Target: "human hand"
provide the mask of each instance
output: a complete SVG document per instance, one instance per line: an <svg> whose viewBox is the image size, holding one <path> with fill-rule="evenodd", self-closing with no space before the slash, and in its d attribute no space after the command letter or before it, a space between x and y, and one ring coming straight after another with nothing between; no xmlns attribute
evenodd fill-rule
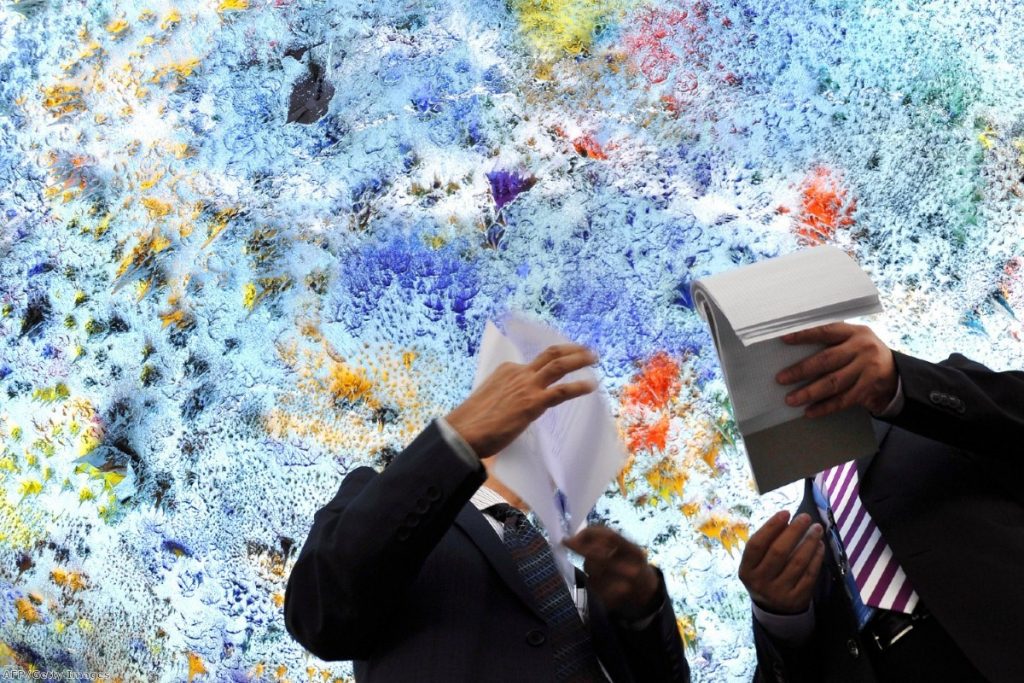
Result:
<svg viewBox="0 0 1024 683"><path fill-rule="evenodd" d="M772 517L750 537L742 554L738 575L754 602L764 610L777 614L800 614L809 607L824 555L823 530L821 523L811 524L811 517L805 513L800 514L789 524L789 512L781 511Z"/></svg>
<svg viewBox="0 0 1024 683"><path fill-rule="evenodd" d="M588 576L588 586L601 600L610 613L625 620L635 620L650 615L658 606L654 602L659 593L660 581L658 574L647 561L646 552L611 529L601 526L589 526L571 538L563 540L564 545L585 558L584 569Z"/></svg>
<svg viewBox="0 0 1024 683"><path fill-rule="evenodd" d="M788 344L827 344L826 348L779 372L775 379L781 384L810 383L787 394L786 401L789 406L807 406L804 414L808 417L820 417L858 405L877 415L883 412L895 395L897 387L897 373L892 351L867 327L842 323L834 323L783 336L782 340Z"/></svg>
<svg viewBox="0 0 1024 683"><path fill-rule="evenodd" d="M510 443L547 409L574 398L590 393L596 389L594 381L582 380L554 384L568 374L595 363L597 356L584 346L573 344L549 346L528 364L503 363L462 403L445 418L448 423L470 446L480 459L494 455Z"/></svg>

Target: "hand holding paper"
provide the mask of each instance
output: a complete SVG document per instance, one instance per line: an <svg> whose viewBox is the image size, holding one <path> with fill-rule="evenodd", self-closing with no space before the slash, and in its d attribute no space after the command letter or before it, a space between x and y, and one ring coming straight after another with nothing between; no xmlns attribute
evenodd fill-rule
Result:
<svg viewBox="0 0 1024 683"><path fill-rule="evenodd" d="M501 436L495 440L481 439L480 455L498 452L492 471L494 476L529 504L547 531L556 560L565 575L571 577L573 571L560 541L582 529L593 505L624 464L627 456L609 407L603 395L596 392L597 376L589 366L597 359L549 327L513 314L502 318L503 332L490 322L485 329L479 353L474 395L492 395L488 402L494 417L465 422L471 435L491 430ZM547 396L551 401L545 410L526 414L510 415L507 402L520 400L523 391L530 396ZM464 421L459 408L447 419L457 430ZM546 387L541 394L533 393L538 382ZM513 376L516 381L505 384Z"/></svg>
<svg viewBox="0 0 1024 683"><path fill-rule="evenodd" d="M855 406L861 406L876 415L881 414L891 401L897 390L897 373L892 352L868 327L851 325L844 323L834 323L784 336L782 341L792 345L815 344L828 344L827 348L778 373L776 380L785 385L809 383L790 392L785 399L788 406L807 406L805 415L812 418L825 416Z"/></svg>
<svg viewBox="0 0 1024 683"><path fill-rule="evenodd" d="M585 529L572 538L565 539L564 544L585 558L584 569L588 577L588 589L598 595L609 612L622 619L633 620L641 618L655 611L660 580L656 571L648 562L645 551L613 530L596 524Z"/></svg>
<svg viewBox="0 0 1024 683"><path fill-rule="evenodd" d="M499 362L467 399L448 415L446 420L466 441L480 458L490 457L505 447L519 435L546 410L566 401L592 392L597 386L590 378L556 384L566 375L596 362L596 356L585 347L574 344L562 344L548 347L528 364L524 365L500 360L497 355L492 359Z"/></svg>
<svg viewBox="0 0 1024 683"><path fill-rule="evenodd" d="M849 256L833 246L810 248L694 281L692 295L698 311L708 322L758 490L762 493L843 462L871 453L876 446L869 415L863 406L874 405L886 386L883 352L862 356L873 359L862 367L858 359L851 368L851 352L864 350L870 340L861 334L835 348L832 333L819 330L853 329L820 326L881 311L877 290L869 278ZM818 380L795 391L784 384ZM803 404L814 403L806 412L816 420L805 420Z"/></svg>

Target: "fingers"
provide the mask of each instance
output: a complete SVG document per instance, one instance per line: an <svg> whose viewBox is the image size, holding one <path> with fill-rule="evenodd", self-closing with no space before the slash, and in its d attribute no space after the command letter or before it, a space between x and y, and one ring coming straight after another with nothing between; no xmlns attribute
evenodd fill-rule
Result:
<svg viewBox="0 0 1024 683"><path fill-rule="evenodd" d="M588 351L587 347L578 344L570 343L549 346L536 356L527 366L534 371L538 371L554 359L565 356L584 351Z"/></svg>
<svg viewBox="0 0 1024 683"><path fill-rule="evenodd" d="M549 360L536 370L538 379L543 386L550 386L567 375L578 370L596 363L597 357L594 353L584 347L577 347L576 349L559 354ZM563 347L551 347L555 348L565 348Z"/></svg>
<svg viewBox="0 0 1024 683"><path fill-rule="evenodd" d="M630 542L614 531L606 527L597 525L586 527L573 537L565 539L563 543L572 550L584 557L599 560L608 559L614 556L626 556L636 554L643 555L642 549Z"/></svg>
<svg viewBox="0 0 1024 683"><path fill-rule="evenodd" d="M820 540L814 544L814 551L810 561L805 568L803 575L799 578L792 591L795 596L803 596L811 593L823 565L825 547L823 542Z"/></svg>
<svg viewBox="0 0 1024 683"><path fill-rule="evenodd" d="M591 393L596 390L597 385L594 381L588 380L582 380L574 382L568 382L551 387L546 390L543 405L545 409L550 408L577 397Z"/></svg>
<svg viewBox="0 0 1024 683"><path fill-rule="evenodd" d="M795 586L805 575L808 567L817 551L819 545L824 545L820 542L823 534L823 528L821 524L813 524L804 535L790 557L779 577L780 582L786 586Z"/></svg>
<svg viewBox="0 0 1024 683"><path fill-rule="evenodd" d="M600 526L587 526L574 536L564 540L565 544L578 553L583 554L581 551L597 546L612 546L611 537L615 533L606 527Z"/></svg>
<svg viewBox="0 0 1024 683"><path fill-rule="evenodd" d="M786 511L780 511L775 514L759 529L749 538L742 555L739 571L743 574L748 573L759 565L774 541L787 527L790 514Z"/></svg>
<svg viewBox="0 0 1024 683"><path fill-rule="evenodd" d="M754 601L769 611L781 614L799 613L807 609L824 555L823 529L820 524L811 524L811 517L804 513L799 514L787 526L788 514L784 512L775 515L750 538L741 560L739 577Z"/></svg>
<svg viewBox="0 0 1024 683"><path fill-rule="evenodd" d="M799 362L782 370L777 374L776 379L780 384L793 384L819 377L827 373L844 367L851 363L856 356L856 352L846 345L841 344L837 346L831 346L806 358Z"/></svg>
<svg viewBox="0 0 1024 683"><path fill-rule="evenodd" d="M811 525L811 517L804 512L795 517L791 523L776 538L771 544L760 562L754 567L754 571L759 572L771 577L778 576L786 566L792 553Z"/></svg>
<svg viewBox="0 0 1024 683"><path fill-rule="evenodd" d="M860 373L858 368L851 364L836 370L829 372L815 381L801 388L789 393L786 397L786 405L795 406L817 403L847 391L857 383Z"/></svg>
<svg viewBox="0 0 1024 683"><path fill-rule="evenodd" d="M585 558L584 569L588 576L588 587L596 593L609 611L630 618L640 617L648 608L660 585L659 575L648 562L644 550L608 527L594 526L585 529L575 536L563 541L565 545Z"/></svg>
<svg viewBox="0 0 1024 683"><path fill-rule="evenodd" d="M817 344L834 345L846 340L855 333L855 327L847 323L838 322L804 330L786 335L782 337L783 342L793 345L810 344Z"/></svg>

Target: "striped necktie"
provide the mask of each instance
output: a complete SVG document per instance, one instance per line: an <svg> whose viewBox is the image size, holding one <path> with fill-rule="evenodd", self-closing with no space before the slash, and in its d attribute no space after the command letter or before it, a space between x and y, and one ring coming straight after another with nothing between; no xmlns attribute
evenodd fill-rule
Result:
<svg viewBox="0 0 1024 683"><path fill-rule="evenodd" d="M556 669L556 680L562 683L590 683L605 680L593 649L589 633L582 621L562 576L557 569L549 544L535 527L528 521L523 513L510 505L502 503L491 506L484 511L503 523L503 540L517 566L520 575L534 598L540 612L548 623Z"/></svg>
<svg viewBox="0 0 1024 683"><path fill-rule="evenodd" d="M826 471L820 475L819 486L826 492L832 511L836 527L845 549L851 572L861 599L865 605L909 614L913 612L919 598L867 510L859 496L859 479L855 460Z"/></svg>

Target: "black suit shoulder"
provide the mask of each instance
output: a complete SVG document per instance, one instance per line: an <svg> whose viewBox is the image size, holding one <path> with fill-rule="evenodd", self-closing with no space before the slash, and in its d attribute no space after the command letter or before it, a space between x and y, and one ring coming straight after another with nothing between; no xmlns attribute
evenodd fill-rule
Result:
<svg viewBox="0 0 1024 683"><path fill-rule="evenodd" d="M1014 450L1007 445L1024 442L1024 372L1015 370L998 372L956 353L940 363L933 363L894 351L894 357L903 388L905 403L902 412L890 422L916 434L974 453L995 454L1004 457L1014 457Z"/></svg>
<svg viewBox="0 0 1024 683"><path fill-rule="evenodd" d="M285 623L290 635L319 657L326 660L357 659L369 656L406 598L406 591L416 578L427 556L451 527L457 514L484 480L483 467L473 468L449 448L435 425L431 424L380 475L370 468L357 468L346 477L334 498L317 512L309 534L289 577L285 598Z"/></svg>

